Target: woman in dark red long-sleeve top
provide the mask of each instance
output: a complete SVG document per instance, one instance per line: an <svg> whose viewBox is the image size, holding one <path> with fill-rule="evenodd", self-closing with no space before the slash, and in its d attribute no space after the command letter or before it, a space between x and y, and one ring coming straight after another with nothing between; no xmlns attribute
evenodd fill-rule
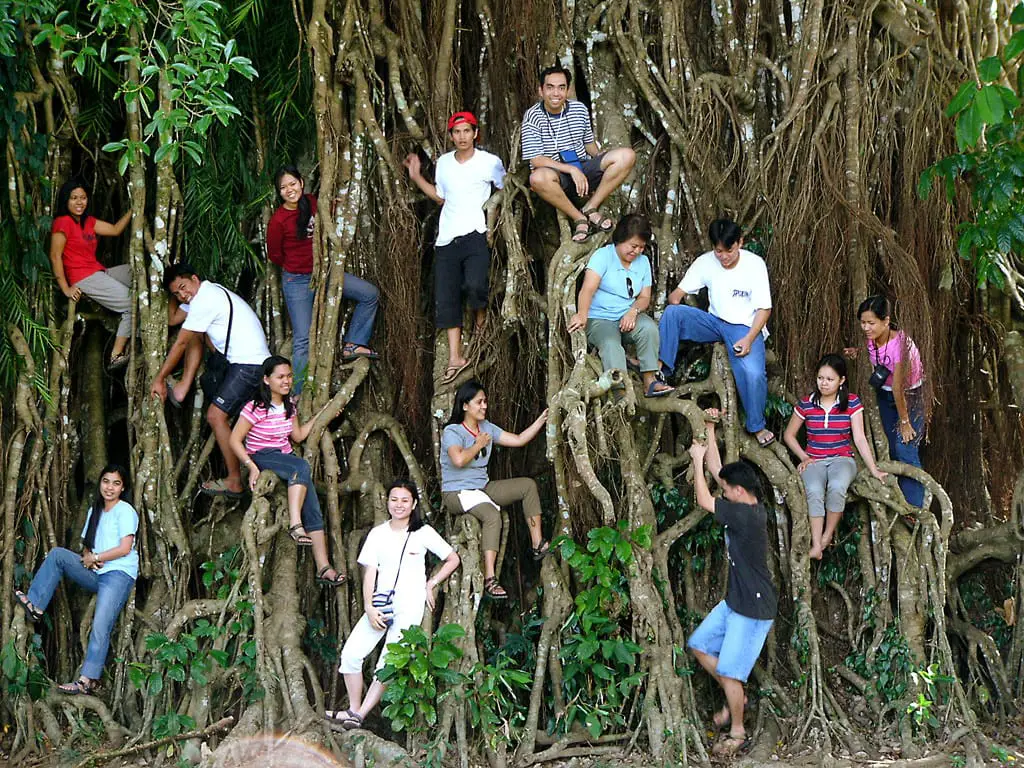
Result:
<svg viewBox="0 0 1024 768"><path fill-rule="evenodd" d="M272 216L267 229L267 258L282 269L282 290L292 326L293 338L292 359L297 381L293 391L300 392L306 378L310 329L315 294L310 288L310 280L313 269L313 235L317 200L312 194L304 194L304 179L295 166L284 166L275 174L275 185L281 205ZM342 355L344 362L363 356L375 359L379 357L368 344L373 331L378 302L378 289L372 284L347 272L344 276L342 298L355 301L356 306L346 332Z"/></svg>

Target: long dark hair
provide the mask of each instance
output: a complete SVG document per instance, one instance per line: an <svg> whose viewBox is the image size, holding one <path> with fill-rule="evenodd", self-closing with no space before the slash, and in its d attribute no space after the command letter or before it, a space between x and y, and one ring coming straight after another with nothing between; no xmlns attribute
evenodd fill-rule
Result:
<svg viewBox="0 0 1024 768"><path fill-rule="evenodd" d="M464 418L464 408L479 392L486 391L482 383L475 379L471 379L460 386L456 393L453 407L451 415L446 425L460 424Z"/></svg>
<svg viewBox="0 0 1024 768"><path fill-rule="evenodd" d="M96 494L90 509L86 530L82 540L85 549L93 550L100 517L104 510L105 502L100 490L102 479L106 474L117 473L122 481L122 489L120 498L124 498L125 494L130 491L130 483L128 474L122 465L115 463L109 463L101 470L97 484Z"/></svg>
<svg viewBox="0 0 1024 768"><path fill-rule="evenodd" d="M92 192L90 186L82 179L76 176L71 178L62 185L58 191L55 218L60 216L67 215L74 219L74 217L68 209L68 205L71 193L76 189L81 188L86 194L88 198L86 207L78 221L79 226L84 230L86 221L91 214L92 196Z"/></svg>
<svg viewBox="0 0 1024 768"><path fill-rule="evenodd" d="M296 222L296 237L304 240L307 236L309 223L313 214L311 204L304 190L298 202L298 214ZM296 166L292 165L283 165L277 170L274 181L275 189L279 203L283 205L284 201L280 194L280 182L284 175L289 175L294 177L304 184L304 178Z"/></svg>
<svg viewBox="0 0 1024 768"><path fill-rule="evenodd" d="M814 390L810 397L811 402L815 405L820 405L821 394L817 384L817 372L824 367L831 367L844 381L839 387L837 394L840 411L847 412L849 404L849 391L846 362L841 355L830 353L825 355L819 360L815 369L815 385Z"/></svg>
<svg viewBox="0 0 1024 768"><path fill-rule="evenodd" d="M892 314L892 304L888 298L883 295L873 295L862 301L857 310L857 315L858 321L865 312L870 311L880 319L890 318L890 327L894 330L899 329Z"/></svg>
<svg viewBox="0 0 1024 768"><path fill-rule="evenodd" d="M425 523L420 513L419 504L420 499L417 487L412 481L405 479L395 479L388 487L385 498L389 498L392 491L399 488L409 491L412 496L414 504L412 512L410 516L408 529L410 533L420 529Z"/></svg>
<svg viewBox="0 0 1024 768"><path fill-rule="evenodd" d="M278 355L272 355L263 361L261 375L256 394L253 399L254 408L268 411L272 405L272 395L269 387L264 379L272 375L275 368L281 365L293 366L288 358ZM291 397L287 396L283 398L286 417L290 418L294 415L295 407Z"/></svg>

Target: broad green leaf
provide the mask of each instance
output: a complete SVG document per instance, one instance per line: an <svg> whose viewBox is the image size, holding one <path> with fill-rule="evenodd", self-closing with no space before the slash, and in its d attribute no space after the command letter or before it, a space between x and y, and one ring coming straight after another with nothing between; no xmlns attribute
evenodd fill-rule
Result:
<svg viewBox="0 0 1024 768"><path fill-rule="evenodd" d="M1010 18L1010 22L1013 24L1024 24L1024 3L1018 3L1011 13Z"/></svg>
<svg viewBox="0 0 1024 768"><path fill-rule="evenodd" d="M1019 30L1011 36L1003 52L1004 57L1007 62L1011 62L1024 51L1024 30Z"/></svg>
<svg viewBox="0 0 1024 768"><path fill-rule="evenodd" d="M1002 63L998 56L991 56L980 61L978 65L978 70L979 78L986 82L992 82L996 80L1000 77L1002 70Z"/></svg>
<svg viewBox="0 0 1024 768"><path fill-rule="evenodd" d="M975 100L974 108L978 110L979 117L985 124L994 125L1002 123L1005 117L1005 107L1001 96L997 87L988 84L979 91Z"/></svg>
<svg viewBox="0 0 1024 768"><path fill-rule="evenodd" d="M948 118L957 114L967 107L973 100L978 90L974 81L969 81L962 84L960 88L946 109L945 114Z"/></svg>
<svg viewBox="0 0 1024 768"><path fill-rule="evenodd" d="M961 151L975 147L981 135L984 126L975 103L961 113L957 120L956 129L956 138L958 147Z"/></svg>

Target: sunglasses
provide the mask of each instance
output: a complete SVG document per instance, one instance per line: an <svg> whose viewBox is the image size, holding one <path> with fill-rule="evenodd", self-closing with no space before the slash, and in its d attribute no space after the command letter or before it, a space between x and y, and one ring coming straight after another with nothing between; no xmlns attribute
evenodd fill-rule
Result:
<svg viewBox="0 0 1024 768"><path fill-rule="evenodd" d="M627 276L625 279L628 297L630 299L634 298L634 287L631 278Z"/></svg>
<svg viewBox="0 0 1024 768"><path fill-rule="evenodd" d="M489 447L485 446L479 453L477 458L481 460L486 460L487 458Z"/></svg>

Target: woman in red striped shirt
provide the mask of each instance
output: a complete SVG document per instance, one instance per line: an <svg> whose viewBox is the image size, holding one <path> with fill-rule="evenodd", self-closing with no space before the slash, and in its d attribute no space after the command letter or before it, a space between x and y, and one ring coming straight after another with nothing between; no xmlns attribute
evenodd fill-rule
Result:
<svg viewBox="0 0 1024 768"><path fill-rule="evenodd" d="M815 390L795 408L784 435L785 443L800 461L798 468L805 486L812 533L811 557L820 560L824 549L831 544L845 508L847 489L858 473L851 443L855 444L870 473L880 480L887 476L877 468L864 431L863 408L859 397L849 392L847 381L847 368L843 357L828 353L818 363ZM801 446L797 438L801 425L806 427L806 449Z"/></svg>
<svg viewBox="0 0 1024 768"><path fill-rule="evenodd" d="M293 371L289 359L274 354L263 362L263 376L256 398L244 405L231 436L231 446L241 463L248 468L250 490L255 489L261 471L270 470L286 482L290 520L289 535L299 546L311 546L317 567L316 583L337 587L347 579L329 563L322 513L308 462L293 453L292 442L299 443L306 439L319 413L304 425L299 421L292 395Z"/></svg>

